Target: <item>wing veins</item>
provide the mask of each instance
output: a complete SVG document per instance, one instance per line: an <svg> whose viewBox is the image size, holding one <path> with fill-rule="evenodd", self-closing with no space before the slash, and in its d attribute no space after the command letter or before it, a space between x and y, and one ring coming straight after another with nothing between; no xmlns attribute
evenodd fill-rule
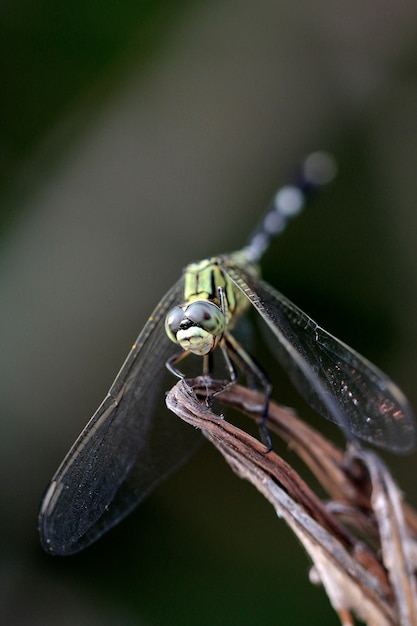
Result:
<svg viewBox="0 0 417 626"><path fill-rule="evenodd" d="M39 524L42 542L47 550L61 554L68 554L79 551L94 541L135 507L151 489L186 458L194 448L196 433L177 420L165 409L162 379L165 375L165 361L175 348L164 332L164 322L167 311L182 298L183 276L169 291L155 309L133 346L103 401L83 430L53 477L40 513Z"/></svg>
<svg viewBox="0 0 417 626"><path fill-rule="evenodd" d="M338 424L348 438L357 437L395 452L408 452L414 444L414 418L407 400L398 387L382 372L358 353L323 329L307 315L281 294L259 278L245 272L243 268L229 264L226 271L231 280L246 296L265 322L273 336L277 357L288 373L294 385L310 405L326 418Z"/></svg>

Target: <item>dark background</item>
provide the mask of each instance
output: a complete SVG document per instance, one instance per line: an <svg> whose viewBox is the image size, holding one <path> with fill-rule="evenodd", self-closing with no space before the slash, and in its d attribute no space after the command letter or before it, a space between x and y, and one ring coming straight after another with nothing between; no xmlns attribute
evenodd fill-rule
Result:
<svg viewBox="0 0 417 626"><path fill-rule="evenodd" d="M308 583L309 562L294 538L258 493L233 475L222 459L208 445L160 488L133 515L85 553L67 559L43 555L36 536L37 510L44 487L72 442L102 398L149 313L187 262L242 246L275 189L304 155L320 147L332 150L339 162L339 177L308 213L293 224L265 257L264 276L324 326L370 358L397 380L416 408L417 322L417 174L417 7L414 2L259 1L189 2L148 1L30 2L3 0L0 10L0 213L1 225L0 272L1 303L0 438L0 611L7 624L151 625L258 624L337 624L324 592ZM409 500L416 506L416 455L409 457L384 456ZM275 387L276 398L300 407L297 397L284 381ZM318 427L340 437L323 419L312 417Z"/></svg>

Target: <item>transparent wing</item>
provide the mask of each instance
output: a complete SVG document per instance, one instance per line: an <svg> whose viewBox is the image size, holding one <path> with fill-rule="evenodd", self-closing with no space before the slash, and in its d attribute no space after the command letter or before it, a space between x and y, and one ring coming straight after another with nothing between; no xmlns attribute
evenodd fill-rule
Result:
<svg viewBox="0 0 417 626"><path fill-rule="evenodd" d="M58 554L71 554L84 548L128 514L163 478L184 461L195 448L199 439L197 431L188 427L169 413L164 404L165 390L163 384L166 372L165 363L176 347L168 338L164 330L165 317L168 310L182 299L183 283L182 277L166 295L152 314L131 350L105 399L77 439L54 476L47 490L40 510L39 527L42 544L47 551Z"/></svg>
<svg viewBox="0 0 417 626"><path fill-rule="evenodd" d="M355 436L378 446L397 452L408 452L413 448L415 435L414 418L407 400L399 388L381 371L359 354L320 327L309 317L281 294L260 279L232 265L227 265L226 272L234 283L247 297L266 323L272 333L275 352L288 373L292 382L309 404L323 416L339 425L349 439Z"/></svg>

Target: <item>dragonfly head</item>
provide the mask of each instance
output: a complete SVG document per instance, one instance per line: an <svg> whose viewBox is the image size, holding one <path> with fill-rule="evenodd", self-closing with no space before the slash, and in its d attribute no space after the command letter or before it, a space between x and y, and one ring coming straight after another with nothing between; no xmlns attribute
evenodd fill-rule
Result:
<svg viewBox="0 0 417 626"><path fill-rule="evenodd" d="M226 319L224 314L220 308L212 302L204 300L197 300L188 304L174 307L167 315L165 323L165 329L168 336L172 341L179 344L184 350L188 350L200 356L207 354L215 348L226 327Z"/></svg>

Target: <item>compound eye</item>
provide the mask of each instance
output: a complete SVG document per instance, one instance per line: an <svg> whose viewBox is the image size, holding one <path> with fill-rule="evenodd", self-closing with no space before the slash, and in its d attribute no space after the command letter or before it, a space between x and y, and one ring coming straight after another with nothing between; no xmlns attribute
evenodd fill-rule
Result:
<svg viewBox="0 0 417 626"><path fill-rule="evenodd" d="M168 336L175 344L177 341L176 336L182 322L187 319L185 316L184 310L179 306L177 306L170 310L166 317L165 324L165 329Z"/></svg>
<svg viewBox="0 0 417 626"><path fill-rule="evenodd" d="M219 336L224 332L226 325L226 319L223 313L218 306L211 302L203 301L195 301L188 306L185 311L185 315L189 320L203 329L215 337Z"/></svg>

